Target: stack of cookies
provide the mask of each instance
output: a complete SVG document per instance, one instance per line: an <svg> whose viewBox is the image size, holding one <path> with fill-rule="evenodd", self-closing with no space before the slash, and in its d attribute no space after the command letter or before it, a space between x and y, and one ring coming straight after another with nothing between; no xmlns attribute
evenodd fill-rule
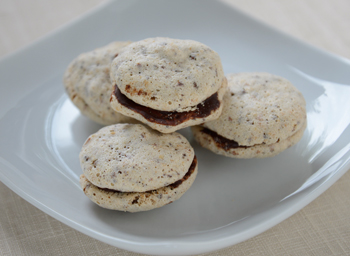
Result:
<svg viewBox="0 0 350 256"><path fill-rule="evenodd" d="M160 207L179 199L191 186L197 174L197 158L191 145L177 130L191 126L195 138L199 144L215 153L236 158L271 157L300 141L306 126L305 101L301 93L286 79L266 73L250 73L230 74L225 77L219 55L207 46L196 41L165 38L150 38L136 42L117 42L81 55L72 62L65 73L64 82L66 90L72 101L84 115L101 124L108 125L89 137L83 146L80 155L80 161L83 173L80 178L80 184L86 195L94 202L104 208L131 212L144 211Z"/></svg>

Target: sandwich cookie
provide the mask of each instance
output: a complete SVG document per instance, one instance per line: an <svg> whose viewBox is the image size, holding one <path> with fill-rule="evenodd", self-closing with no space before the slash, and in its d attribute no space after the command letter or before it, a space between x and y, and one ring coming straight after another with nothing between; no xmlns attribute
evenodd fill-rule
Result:
<svg viewBox="0 0 350 256"><path fill-rule="evenodd" d="M72 61L65 72L63 81L67 94L75 105L81 112L81 113L98 123L106 125L122 122L135 122L135 120L129 117L124 116L111 109L109 102L111 94L113 90L113 86L110 79L110 65L112 61L122 48L131 43L132 42L115 42L106 46L87 53L82 54Z"/></svg>
<svg viewBox="0 0 350 256"><path fill-rule="evenodd" d="M140 124L117 124L103 128L88 138L83 146L79 157L83 173L80 178L80 183L84 192L90 199L101 207L116 210L132 212L151 210L168 204L180 198L191 186L197 174L197 160L193 149L185 137L178 133L162 134Z"/></svg>
<svg viewBox="0 0 350 256"><path fill-rule="evenodd" d="M288 80L278 76L266 73L240 73L227 75L229 89L224 97L224 108L220 117L216 120L205 123L201 126L192 127L193 135L200 145L218 154L235 158L261 158L274 156L291 146L295 144L300 140L307 125L306 104L304 97Z"/></svg>
<svg viewBox="0 0 350 256"><path fill-rule="evenodd" d="M114 110L123 114L134 118L163 133L170 133L182 128L198 124L215 119L219 116L222 110L222 99L227 87L227 81L225 77L219 55L207 46L196 41L165 38L149 38L129 45L123 49L119 55L113 61L111 67L111 78L114 85L114 89L111 98L111 105Z"/></svg>

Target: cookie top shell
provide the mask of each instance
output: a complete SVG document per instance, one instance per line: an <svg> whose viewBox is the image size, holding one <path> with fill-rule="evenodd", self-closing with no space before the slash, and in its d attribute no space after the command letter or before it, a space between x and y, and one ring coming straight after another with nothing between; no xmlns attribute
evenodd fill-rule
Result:
<svg viewBox="0 0 350 256"><path fill-rule="evenodd" d="M258 72L256 73L245 73L231 74L227 75L229 89L224 96L224 107L221 116L216 120L205 123L204 126L231 140L236 141L239 145L246 146L250 146L258 144L272 144L289 137L303 127L306 121L306 111L305 107L306 103L304 98L300 91L287 80L281 77L267 73Z"/></svg>
<svg viewBox="0 0 350 256"><path fill-rule="evenodd" d="M204 44L195 41L174 39L158 37L159 38L151 38L132 43L123 49L123 51L113 61L111 67L111 79L125 96L137 103L157 110L182 112L191 110L195 106L203 101L218 91L225 79L220 57L217 53Z"/></svg>
<svg viewBox="0 0 350 256"><path fill-rule="evenodd" d="M74 103L76 98L85 103L87 107L93 111L99 118L94 118L94 120L104 124L110 124L132 118L125 117L111 109L109 102L111 93L113 89L113 85L110 78L110 65L112 61L122 48L130 44L132 42L114 42L108 45L80 55L70 63L64 75L64 83L66 91ZM89 117L94 116L88 113ZM84 114L84 109L81 109Z"/></svg>
<svg viewBox="0 0 350 256"><path fill-rule="evenodd" d="M178 133L166 134L162 134L147 127L139 124L117 124L102 128L97 133L93 134L88 138L83 146L79 156L82 169L84 174L91 183L101 188L106 188L124 192L142 192L160 188L173 183L181 179L188 171L194 158L194 151L185 137Z"/></svg>

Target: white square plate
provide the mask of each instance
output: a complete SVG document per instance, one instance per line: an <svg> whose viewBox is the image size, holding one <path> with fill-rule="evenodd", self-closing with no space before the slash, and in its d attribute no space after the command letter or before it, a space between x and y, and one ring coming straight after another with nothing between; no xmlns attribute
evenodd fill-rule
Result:
<svg viewBox="0 0 350 256"><path fill-rule="evenodd" d="M350 100L350 61L343 58L331 55L299 42L251 19L245 15L220 2L210 1L151 1L133 0L129 1L110 1L81 18L26 48L1 60L0 65L0 177L1 181L22 197L43 211L73 228L104 242L127 250L149 254L178 255L201 253L219 249L243 241L268 229L295 213L314 199L330 186L350 168L350 130L349 126ZM303 138L298 144L275 157L266 159L238 160L221 157L201 148L194 142L188 129L181 130L194 146L199 162L199 173L191 189L179 200L170 205L151 211L132 214L102 209L89 201L80 188L78 180L81 172L77 155L85 139L101 127L79 114L65 94L62 83L62 75L69 62L79 54L116 40L137 40L156 36L198 40L206 44L219 53L226 73L246 71L265 71L288 78L304 95L307 102L308 126Z"/></svg>

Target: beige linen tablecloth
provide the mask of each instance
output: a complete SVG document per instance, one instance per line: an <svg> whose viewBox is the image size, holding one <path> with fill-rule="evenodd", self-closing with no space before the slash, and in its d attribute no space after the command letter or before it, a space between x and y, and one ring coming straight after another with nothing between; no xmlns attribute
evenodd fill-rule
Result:
<svg viewBox="0 0 350 256"><path fill-rule="evenodd" d="M267 231L253 238L239 244L214 252L202 255L350 255L350 171L346 174L318 198L293 216ZM112 247L80 233L45 214L18 196L0 182L0 255L119 255L128 256L141 255ZM287 33L311 44L350 59L350 0L267 0L263 1L255 0L227 0L225 1L265 22ZM102 0L0 0L0 57L16 50L78 16L102 2Z"/></svg>

